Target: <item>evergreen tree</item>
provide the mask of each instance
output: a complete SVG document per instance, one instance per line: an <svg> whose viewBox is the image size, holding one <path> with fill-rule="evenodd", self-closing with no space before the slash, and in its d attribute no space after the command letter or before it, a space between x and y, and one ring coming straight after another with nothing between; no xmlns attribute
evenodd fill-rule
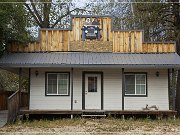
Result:
<svg viewBox="0 0 180 135"><path fill-rule="evenodd" d="M9 44L11 42L16 41L25 43L25 42L29 41L30 37L27 27L28 26L27 15L25 10L23 6L23 3L16 3L17 1L12 2L9 0L2 0L0 4L0 53L2 54Z"/></svg>

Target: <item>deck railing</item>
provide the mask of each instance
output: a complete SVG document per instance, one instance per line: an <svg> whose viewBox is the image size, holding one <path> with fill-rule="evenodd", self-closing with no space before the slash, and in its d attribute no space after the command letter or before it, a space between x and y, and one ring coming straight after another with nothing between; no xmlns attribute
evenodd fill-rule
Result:
<svg viewBox="0 0 180 135"><path fill-rule="evenodd" d="M0 91L0 110L8 110L8 100L7 100L9 96L10 96L15 92L13 91ZM28 99L28 93L26 92L21 92L21 98L20 107L28 107L29 106Z"/></svg>
<svg viewBox="0 0 180 135"><path fill-rule="evenodd" d="M7 102L8 97L14 93L13 91L0 91L0 110L7 110L8 109L7 106L8 103Z"/></svg>
<svg viewBox="0 0 180 135"><path fill-rule="evenodd" d="M19 111L20 105L20 94L19 90L17 91L9 97L8 98L8 122L12 122L15 121L16 118Z"/></svg>

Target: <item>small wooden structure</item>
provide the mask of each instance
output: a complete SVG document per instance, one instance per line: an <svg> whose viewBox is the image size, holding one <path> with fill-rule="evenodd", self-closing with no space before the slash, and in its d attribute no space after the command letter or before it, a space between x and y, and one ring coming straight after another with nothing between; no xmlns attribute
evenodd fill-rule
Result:
<svg viewBox="0 0 180 135"><path fill-rule="evenodd" d="M16 92L12 91L0 91L0 110L8 110L8 98L12 97L12 95ZM22 99L21 97L20 107L27 107L29 105L28 100L28 93L26 92L21 92L21 95Z"/></svg>
<svg viewBox="0 0 180 135"><path fill-rule="evenodd" d="M0 91L0 127L3 127L7 122L9 123L15 121L17 116L19 113L20 108L28 107L29 106L28 101L28 93L26 92L21 92L21 97L20 99L20 94L19 90L15 92L11 91Z"/></svg>

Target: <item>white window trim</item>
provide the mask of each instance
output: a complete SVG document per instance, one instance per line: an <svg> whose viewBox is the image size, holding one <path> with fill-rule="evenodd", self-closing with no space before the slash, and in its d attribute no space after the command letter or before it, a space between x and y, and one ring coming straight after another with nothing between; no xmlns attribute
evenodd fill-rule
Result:
<svg viewBox="0 0 180 135"><path fill-rule="evenodd" d="M125 96L146 96L147 94L147 84L146 80L147 82L146 76L147 78L147 74L141 73L143 74L137 73L127 73L123 74L126 76L127 75L134 75L135 77L135 94L126 94L125 92ZM139 85L143 85L144 86L145 85L145 94L137 94L136 87L137 83L136 85L136 76L138 75L145 75L145 84L138 84ZM125 83L126 83L126 82L125 81ZM126 89L125 88L125 90L126 90Z"/></svg>
<svg viewBox="0 0 180 135"><path fill-rule="evenodd" d="M50 72L45 75L47 75L46 82L46 95L49 96L69 96L69 82L70 84L69 80L70 82L69 78L70 79L69 75L71 74L67 73L62 73L64 72L56 73L50 73ZM48 75L51 74L56 74L57 76L57 89L56 94L49 94L47 90L48 90ZM68 78L67 79L67 93L65 94L59 94L58 91L58 87L59 87L58 83L58 79L59 75L58 77L59 74L66 74Z"/></svg>

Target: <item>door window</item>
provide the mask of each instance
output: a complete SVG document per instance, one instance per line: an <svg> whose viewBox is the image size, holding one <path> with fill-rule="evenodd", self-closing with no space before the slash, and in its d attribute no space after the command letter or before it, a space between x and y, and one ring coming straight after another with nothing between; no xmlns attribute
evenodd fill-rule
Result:
<svg viewBox="0 0 180 135"><path fill-rule="evenodd" d="M97 92L97 77L88 77L88 92Z"/></svg>

